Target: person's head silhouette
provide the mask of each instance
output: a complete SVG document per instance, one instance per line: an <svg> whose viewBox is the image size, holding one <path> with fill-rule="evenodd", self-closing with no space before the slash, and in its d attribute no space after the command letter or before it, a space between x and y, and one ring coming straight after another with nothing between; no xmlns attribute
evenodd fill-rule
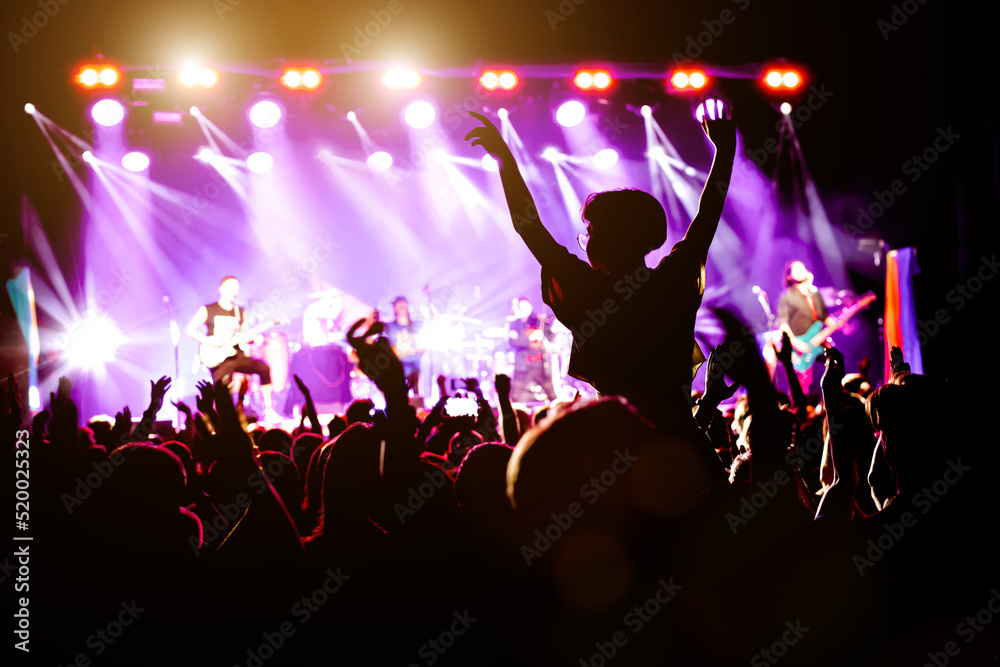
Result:
<svg viewBox="0 0 1000 667"><path fill-rule="evenodd" d="M589 236L586 247L588 258L594 268L611 273L629 272L643 262L646 254L662 246L666 240L667 228L665 211L658 200L648 193L633 188L591 194L587 199L582 214Z"/></svg>

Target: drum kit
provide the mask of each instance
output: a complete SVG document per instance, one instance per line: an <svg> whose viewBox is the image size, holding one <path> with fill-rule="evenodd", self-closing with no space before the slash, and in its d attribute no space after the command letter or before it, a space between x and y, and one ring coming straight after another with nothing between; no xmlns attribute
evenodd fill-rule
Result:
<svg viewBox="0 0 1000 667"><path fill-rule="evenodd" d="M357 358L346 342L307 346L305 338L294 338L284 331L268 331L257 336L248 346L247 356L262 360L270 366L273 392L276 396L276 406L280 406L281 392L286 392L286 406L298 405L302 398L290 377L297 374L310 389L315 402L335 405L340 409L352 400L369 399L381 403L381 396L374 384L357 366ZM495 403L496 395L492 380L495 373L512 374L515 356L507 344L507 330L505 326L483 326L482 320L460 313L438 313L422 323L416 338L417 347L425 351L421 363L421 395L431 398L436 390L435 378L439 376L458 379L477 378L489 402ZM554 340L546 343L551 357L557 391L565 384L572 341L570 331L556 322L553 328ZM328 341L338 339L343 333L329 330Z"/></svg>

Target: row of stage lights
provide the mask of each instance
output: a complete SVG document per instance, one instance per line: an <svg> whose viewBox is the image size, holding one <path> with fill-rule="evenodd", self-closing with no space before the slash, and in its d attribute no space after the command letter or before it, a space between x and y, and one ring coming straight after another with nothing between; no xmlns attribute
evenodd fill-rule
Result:
<svg viewBox="0 0 1000 667"><path fill-rule="evenodd" d="M114 88L121 80L121 73L112 65L88 65L80 68L73 80L84 89ZM324 77L318 68L310 67L290 67L284 69L279 81L286 89L298 91L314 91L322 85ZM763 71L760 83L768 90L779 92L794 92L804 84L804 78L800 70L793 68L772 68ZM674 69L665 79L669 90L676 92L700 91L710 85L710 77L702 69ZM577 72L571 81L581 91L608 91L616 81L608 70L583 69ZM477 81L482 88L492 91L499 90L510 91L517 88L522 79L512 70L500 70L488 69L482 72ZM186 87L212 88L220 81L220 75L213 69L189 65L184 67L178 77L179 82ZM421 74L415 69L389 69L381 77L382 84L390 90L413 90L419 87L422 80Z"/></svg>

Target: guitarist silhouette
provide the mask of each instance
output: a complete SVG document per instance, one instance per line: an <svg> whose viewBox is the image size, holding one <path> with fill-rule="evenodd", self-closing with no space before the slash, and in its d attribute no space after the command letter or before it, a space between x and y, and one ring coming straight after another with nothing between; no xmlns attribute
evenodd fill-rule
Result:
<svg viewBox="0 0 1000 667"><path fill-rule="evenodd" d="M259 374L265 410L264 421L273 422L281 419L273 410L270 368L265 362L247 356L241 346L246 341L245 320L245 311L236 304L239 293L239 281L233 276L226 276L220 281L218 302L200 307L186 328L187 335L201 344L202 349L200 353L203 362L208 366L214 381L222 380L227 385L231 385L233 373ZM203 334L198 330L204 324L208 330Z"/></svg>
<svg viewBox="0 0 1000 667"><path fill-rule="evenodd" d="M786 290L780 298L778 310L778 320L780 331L788 333L794 350L801 357L812 354L816 346L822 345L824 341L811 341L805 335L818 323L817 334L823 325L836 325L836 320L829 315L827 308L817 288L813 284L813 275L801 261L795 260L786 264L785 275ZM806 372L811 364L812 358L804 369L797 363L797 371ZM803 382L807 386L812 382Z"/></svg>

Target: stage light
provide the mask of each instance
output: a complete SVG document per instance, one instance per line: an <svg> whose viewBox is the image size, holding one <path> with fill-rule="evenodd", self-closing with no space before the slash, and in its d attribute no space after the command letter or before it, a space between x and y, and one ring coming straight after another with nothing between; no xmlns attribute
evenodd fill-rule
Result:
<svg viewBox="0 0 1000 667"><path fill-rule="evenodd" d="M689 80L691 86L696 89L700 89L704 87L707 83L707 77L701 72L695 72L690 75Z"/></svg>
<svg viewBox="0 0 1000 667"><path fill-rule="evenodd" d="M253 173L262 174L270 171L274 163L273 157L269 153L263 152L256 152L247 157L246 163L247 168Z"/></svg>
<svg viewBox="0 0 1000 667"><path fill-rule="evenodd" d="M192 106L189 110L190 115L194 117L200 117L201 113L197 106Z"/></svg>
<svg viewBox="0 0 1000 667"><path fill-rule="evenodd" d="M551 146L544 149L541 155L543 159L554 162L558 159L560 154L558 150L554 147Z"/></svg>
<svg viewBox="0 0 1000 667"><path fill-rule="evenodd" d="M689 177L695 177L697 174L697 170L690 166L688 166L684 168L684 173Z"/></svg>
<svg viewBox="0 0 1000 667"><path fill-rule="evenodd" d="M685 92L703 89L708 83L708 78L702 70L695 70L685 69L683 70L675 70L669 79L670 87L677 91Z"/></svg>
<svg viewBox="0 0 1000 667"><path fill-rule="evenodd" d="M84 68L77 77L77 81L82 85L88 87L93 87L99 82L99 75L97 70L90 68Z"/></svg>
<svg viewBox="0 0 1000 667"><path fill-rule="evenodd" d="M281 109L276 103L270 100L264 100L254 104L251 108L249 114L250 120L256 127L264 129L273 127L281 120Z"/></svg>
<svg viewBox="0 0 1000 667"><path fill-rule="evenodd" d="M517 76L513 71L507 70L485 70L479 80L482 87L488 90L494 90L498 88L505 90L510 90L517 86L519 80Z"/></svg>
<svg viewBox="0 0 1000 667"><path fill-rule="evenodd" d="M105 67L100 71L99 78L101 85L110 87L117 83L119 76L118 71L110 67Z"/></svg>
<svg viewBox="0 0 1000 667"><path fill-rule="evenodd" d="M198 82L202 87L209 88L214 86L218 81L218 75L216 71L211 69L203 69L198 76Z"/></svg>
<svg viewBox="0 0 1000 667"><path fill-rule="evenodd" d="M66 342L62 349L62 356L71 368L81 369L103 374L105 365L114 362L117 350L120 346L129 341L107 315L92 313L85 319L79 319L66 326Z"/></svg>
<svg viewBox="0 0 1000 667"><path fill-rule="evenodd" d="M198 160L204 162L209 162L215 155L211 149L207 147L201 147L197 152L194 157Z"/></svg>
<svg viewBox="0 0 1000 667"><path fill-rule="evenodd" d="M114 66L108 65L88 65L81 68L75 78L76 83L87 88L101 87L108 88L113 87L120 82L120 72Z"/></svg>
<svg viewBox="0 0 1000 667"><path fill-rule="evenodd" d="M502 120L506 120L509 118L509 114L506 108L500 108L498 111L498 117Z"/></svg>
<svg viewBox="0 0 1000 667"><path fill-rule="evenodd" d="M724 108L724 103L720 100L713 98L699 104L695 110L695 117L700 124L706 112L706 104L707 106L708 116L709 120L716 120L716 110L717 104Z"/></svg>
<svg viewBox="0 0 1000 667"><path fill-rule="evenodd" d="M664 157L665 153L662 147L663 146L655 145L650 147L648 151L648 155L650 158L657 159Z"/></svg>
<svg viewBox="0 0 1000 667"><path fill-rule="evenodd" d="M767 70L764 77L764 83L769 89L794 90L800 87L803 83L804 78L799 70L785 67L778 67Z"/></svg>
<svg viewBox="0 0 1000 667"><path fill-rule="evenodd" d="M353 111L349 111L347 114L347 120L351 122L355 122L357 119L356 113Z"/></svg>
<svg viewBox="0 0 1000 667"><path fill-rule="evenodd" d="M140 172L146 169L150 163L148 156L140 152L129 152L122 157L121 164L127 170L133 172Z"/></svg>
<svg viewBox="0 0 1000 667"><path fill-rule="evenodd" d="M652 108L648 105L643 105L640 109L641 115L649 119L652 115Z"/></svg>
<svg viewBox="0 0 1000 667"><path fill-rule="evenodd" d="M309 90L314 90L320 85L322 78L318 70L312 69L308 69L303 72L302 79L302 85Z"/></svg>
<svg viewBox="0 0 1000 667"><path fill-rule="evenodd" d="M580 101L574 100L570 100L560 105L557 110L556 115L557 122L564 127L573 127L580 124L583 120L586 114L586 109Z"/></svg>
<svg viewBox="0 0 1000 667"><path fill-rule="evenodd" d="M91 164L94 160L93 154L89 151L85 151L80 155L83 161Z"/></svg>
<svg viewBox="0 0 1000 667"><path fill-rule="evenodd" d="M687 87L689 84L689 79L687 74L683 72L676 72L671 78L671 82L674 86L676 88L682 89Z"/></svg>
<svg viewBox="0 0 1000 667"><path fill-rule="evenodd" d="M592 160L592 163L595 168L601 170L605 170L610 169L616 165L619 157L617 152L614 149L609 148L600 150L596 153Z"/></svg>
<svg viewBox="0 0 1000 667"><path fill-rule="evenodd" d="M404 117L407 123L412 127L418 129L425 128L431 124L435 117L435 108L427 101L420 100L410 104L406 109L404 113Z"/></svg>
<svg viewBox="0 0 1000 667"><path fill-rule="evenodd" d="M300 71L293 69L286 70L280 80L283 85L291 89L298 88L302 82L302 77Z"/></svg>
<svg viewBox="0 0 1000 667"><path fill-rule="evenodd" d="M382 151L378 151L373 153L367 158L366 163L369 170L375 173L382 173L391 168L393 162L392 157L389 153Z"/></svg>
<svg viewBox="0 0 1000 667"><path fill-rule="evenodd" d="M610 87L613 81L611 75L605 70L579 70L574 79L574 84L579 88L583 90L605 90Z"/></svg>
<svg viewBox="0 0 1000 667"><path fill-rule="evenodd" d="M421 79L420 73L412 69L390 69L385 72L381 78L381 81L385 87L394 90L412 90L419 86Z"/></svg>
<svg viewBox="0 0 1000 667"><path fill-rule="evenodd" d="M34 114L36 110L35 106L34 105L30 103L26 103L24 106L24 111L28 114Z"/></svg>
<svg viewBox="0 0 1000 667"><path fill-rule="evenodd" d="M103 126L108 127L115 126L123 120L125 115L124 107L117 100L109 99L103 99L94 104L91 110L91 115L94 121Z"/></svg>
<svg viewBox="0 0 1000 667"><path fill-rule="evenodd" d="M496 173L500 171L500 166L498 162L491 156L487 154L483 156L481 162L483 169L487 171Z"/></svg>
<svg viewBox="0 0 1000 667"><path fill-rule="evenodd" d="M785 102L780 105L780 110L783 115L789 115L792 110L792 105L787 102Z"/></svg>
<svg viewBox="0 0 1000 667"><path fill-rule="evenodd" d="M280 80L281 83L286 87L293 90L300 89L314 90L319 86L322 80L322 76L318 70L314 68L286 68Z"/></svg>

